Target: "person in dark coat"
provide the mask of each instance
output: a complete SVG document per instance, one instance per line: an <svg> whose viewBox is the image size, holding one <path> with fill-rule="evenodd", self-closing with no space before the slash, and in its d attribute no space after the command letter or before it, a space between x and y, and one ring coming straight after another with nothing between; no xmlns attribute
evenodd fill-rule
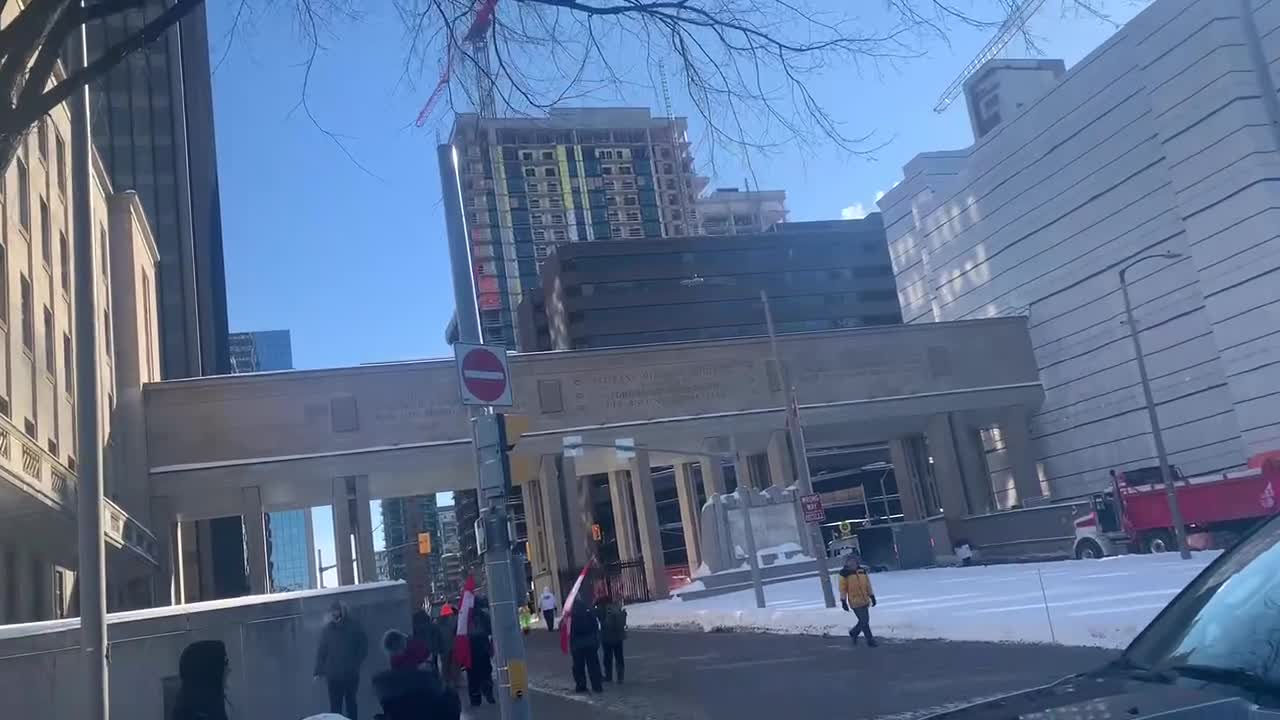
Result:
<svg viewBox="0 0 1280 720"><path fill-rule="evenodd" d="M472 706L480 706L482 696L489 704L495 704L492 658L492 627L488 612L488 604L486 598L478 597L471 611L470 624L468 635L470 644L471 664L467 671L468 694Z"/></svg>
<svg viewBox="0 0 1280 720"><path fill-rule="evenodd" d="M229 662L224 642L216 640L205 640L192 643L182 651L179 661L179 675L180 685L171 720L227 720L225 693L225 683L229 668Z"/></svg>
<svg viewBox="0 0 1280 720"><path fill-rule="evenodd" d="M436 636L439 630L431 621L429 614L423 609L414 612L411 618L412 632L403 651L399 655L392 658L392 666L407 669L422 669L438 673L437 656L440 643Z"/></svg>
<svg viewBox="0 0 1280 720"><path fill-rule="evenodd" d="M614 669L616 665L616 681L620 684L624 683L625 664L623 646L626 636L626 612L620 602L615 603L608 597L603 597L597 603L596 610L600 625L601 646L603 651L603 677L606 682L612 682L615 676Z"/></svg>
<svg viewBox="0 0 1280 720"><path fill-rule="evenodd" d="M598 693L603 691L599 656L600 632L598 619L591 607L590 599L583 594L576 599L571 612L570 625L570 646L575 690L580 693L587 692L587 680L590 679L591 689Z"/></svg>
<svg viewBox="0 0 1280 720"><path fill-rule="evenodd" d="M444 685L436 673L416 668L394 668L375 675L372 680L375 692L383 709L383 717L387 720L458 720L461 716L461 703L456 691Z"/></svg>
<svg viewBox="0 0 1280 720"><path fill-rule="evenodd" d="M343 605L335 601L330 609L317 652L314 675L318 678L324 678L327 684L331 713L342 714L351 720L358 720L357 699L360 670L367 655L368 646L367 637L364 630Z"/></svg>

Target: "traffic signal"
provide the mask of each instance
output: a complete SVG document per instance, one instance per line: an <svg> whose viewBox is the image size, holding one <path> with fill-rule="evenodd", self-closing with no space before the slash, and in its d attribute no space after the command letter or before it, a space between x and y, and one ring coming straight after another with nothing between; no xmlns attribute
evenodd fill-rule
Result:
<svg viewBox="0 0 1280 720"><path fill-rule="evenodd" d="M592 537L594 541L599 542L603 541L603 534L601 525L598 523L593 523L591 527L591 531Z"/></svg>
<svg viewBox="0 0 1280 720"><path fill-rule="evenodd" d="M425 556L431 554L432 548L432 544L431 535L426 532L420 532L418 535L418 550L419 554Z"/></svg>

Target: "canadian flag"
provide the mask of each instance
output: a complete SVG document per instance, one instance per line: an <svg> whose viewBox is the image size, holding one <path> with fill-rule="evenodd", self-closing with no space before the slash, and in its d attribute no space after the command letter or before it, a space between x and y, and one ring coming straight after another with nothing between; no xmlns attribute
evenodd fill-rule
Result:
<svg viewBox="0 0 1280 720"><path fill-rule="evenodd" d="M472 660L469 634L471 617L475 602L475 594L476 584L473 576L469 576L465 582L457 619L457 629L454 644L454 658L460 668L470 669Z"/></svg>
<svg viewBox="0 0 1280 720"><path fill-rule="evenodd" d="M570 641L572 617L571 612L578 594L591 566L595 561L593 557L582 569L564 603L560 620L560 637L562 653L568 654L570 649Z"/></svg>

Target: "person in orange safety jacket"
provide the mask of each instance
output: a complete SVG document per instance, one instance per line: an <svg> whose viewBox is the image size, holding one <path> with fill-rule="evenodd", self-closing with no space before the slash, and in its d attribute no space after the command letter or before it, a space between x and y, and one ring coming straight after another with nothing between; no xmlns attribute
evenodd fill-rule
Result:
<svg viewBox="0 0 1280 720"><path fill-rule="evenodd" d="M855 552L848 555L840 572L839 587L842 608L847 612L852 611L858 619L857 624L848 631L854 645L858 645L859 634L865 634L869 648L878 646L869 624L869 608L876 605L876 599L866 566L862 565L859 554Z"/></svg>

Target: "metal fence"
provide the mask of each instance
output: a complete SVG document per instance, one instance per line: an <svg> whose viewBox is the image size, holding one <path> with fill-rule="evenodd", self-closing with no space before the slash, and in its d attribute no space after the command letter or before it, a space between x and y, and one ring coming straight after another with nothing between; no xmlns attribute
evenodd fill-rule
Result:
<svg viewBox="0 0 1280 720"><path fill-rule="evenodd" d="M582 593L589 589L595 599L606 596L616 600L620 600L626 604L649 601L652 597L646 580L644 564L642 558L627 561L593 565L588 572ZM579 571L562 570L560 574L561 585L567 592L577 580Z"/></svg>

